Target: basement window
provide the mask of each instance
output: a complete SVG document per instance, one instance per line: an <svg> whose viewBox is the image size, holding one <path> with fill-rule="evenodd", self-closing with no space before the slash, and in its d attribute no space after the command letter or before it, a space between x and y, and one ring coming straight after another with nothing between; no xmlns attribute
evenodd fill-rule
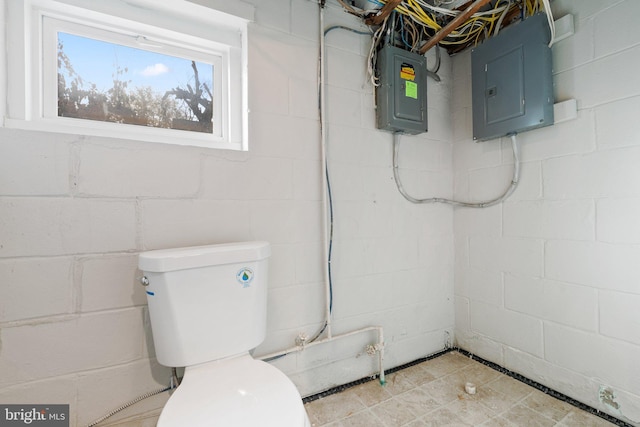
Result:
<svg viewBox="0 0 640 427"><path fill-rule="evenodd" d="M247 150L246 65L246 20L183 0L177 0L165 6L145 0L131 0L119 2L91 2L90 6L74 0L27 0L23 2L7 2L8 48L8 102L6 126L21 128L215 148Z"/></svg>

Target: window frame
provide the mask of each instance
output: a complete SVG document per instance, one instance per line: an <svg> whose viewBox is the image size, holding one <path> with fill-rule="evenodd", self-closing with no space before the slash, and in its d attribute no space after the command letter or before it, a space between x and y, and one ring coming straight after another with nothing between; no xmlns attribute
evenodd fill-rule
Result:
<svg viewBox="0 0 640 427"><path fill-rule="evenodd" d="M4 123L5 127L108 137L203 147L238 150L248 150L247 65L247 18L231 15L183 0L171 2L171 6L158 6L145 0L129 0L121 2L91 2L92 9L79 7L74 3L86 4L82 0L0 0L0 7L6 1L7 11L7 76L9 83L7 93L7 107ZM213 75L221 78L214 99L214 114L219 130L217 134L159 128L57 116L57 49L57 35L58 31L159 53L207 62L218 66Z"/></svg>

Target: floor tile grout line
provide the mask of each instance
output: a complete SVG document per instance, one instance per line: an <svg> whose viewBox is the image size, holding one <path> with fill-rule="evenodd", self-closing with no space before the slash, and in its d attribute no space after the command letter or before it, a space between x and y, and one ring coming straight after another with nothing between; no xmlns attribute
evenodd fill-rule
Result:
<svg viewBox="0 0 640 427"><path fill-rule="evenodd" d="M517 373L509 370L495 363L484 359L463 349L455 347L447 349L442 351L387 370L386 373L391 374L439 357L451 352L457 352L461 355L490 368L506 376L514 379L528 386L556 399L566 403L580 410L603 419L615 425L622 427L634 427L629 424L619 419L600 411ZM303 398L304 404L338 393L345 391L356 386L370 382L378 378L378 375L374 375L339 386L334 387L325 391ZM526 399L534 392L530 392L514 403L511 407L521 404L525 407L554 422L561 427L563 421L571 414L571 411L557 421L522 403ZM383 402L379 402L370 407L356 395L360 403L364 405L366 410L370 412L377 419L384 424L384 421L375 415L371 408ZM461 367L441 377L442 378L464 369L467 367ZM510 410L505 410L495 416L501 416ZM412 390L423 385L414 385ZM417 420L423 417L416 417Z"/></svg>
<svg viewBox="0 0 640 427"><path fill-rule="evenodd" d="M461 354L479 362L480 363L506 375L561 401L565 402L575 407L591 414L599 417L611 423L621 427L633 427L633 426L619 419L576 400L566 395L517 373L503 367L495 363L482 358L461 348L454 348L453 350L457 351Z"/></svg>
<svg viewBox="0 0 640 427"><path fill-rule="evenodd" d="M322 398L331 395L342 392L359 385L375 380L379 378L379 374L370 376L341 385L337 386L315 394L305 397L302 399L305 404ZM434 359L457 349L451 348L433 354L424 358L420 358L402 365L386 370L385 371L385 376L391 374L421 363Z"/></svg>

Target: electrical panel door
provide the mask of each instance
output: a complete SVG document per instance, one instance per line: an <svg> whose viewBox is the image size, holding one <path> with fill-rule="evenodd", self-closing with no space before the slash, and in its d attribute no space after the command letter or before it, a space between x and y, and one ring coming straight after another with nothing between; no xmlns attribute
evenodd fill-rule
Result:
<svg viewBox="0 0 640 427"><path fill-rule="evenodd" d="M551 50L548 46L550 34L545 13L539 13L519 23L510 26L472 50L472 81L473 137L477 140L488 140L553 124L553 96Z"/></svg>
<svg viewBox="0 0 640 427"><path fill-rule="evenodd" d="M426 60L424 56L389 45L385 45L378 53L376 67L379 85L376 89L376 103L377 125L378 129L415 134L426 132L428 127L427 116L427 85Z"/></svg>

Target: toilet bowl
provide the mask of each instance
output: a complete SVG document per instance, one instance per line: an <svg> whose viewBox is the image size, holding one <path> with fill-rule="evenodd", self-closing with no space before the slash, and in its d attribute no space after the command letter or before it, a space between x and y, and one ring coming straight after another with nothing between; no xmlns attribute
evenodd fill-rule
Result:
<svg viewBox="0 0 640 427"><path fill-rule="evenodd" d="M298 390L286 375L270 364L252 358L248 352L263 341L266 333L266 309L269 244L265 242L245 242L143 252L139 256L139 268L143 271L155 350L159 363L172 367L185 367L183 379L164 407L157 425L161 427L203 427L207 426L234 427L310 427L309 421Z"/></svg>
<svg viewBox="0 0 640 427"><path fill-rule="evenodd" d="M247 354L241 356L207 363L186 368L181 384L170 398L163 410L157 425L158 427L179 426L247 426L276 427L288 426L309 427L309 422L298 392L292 382L278 369L267 363L255 360Z"/></svg>

